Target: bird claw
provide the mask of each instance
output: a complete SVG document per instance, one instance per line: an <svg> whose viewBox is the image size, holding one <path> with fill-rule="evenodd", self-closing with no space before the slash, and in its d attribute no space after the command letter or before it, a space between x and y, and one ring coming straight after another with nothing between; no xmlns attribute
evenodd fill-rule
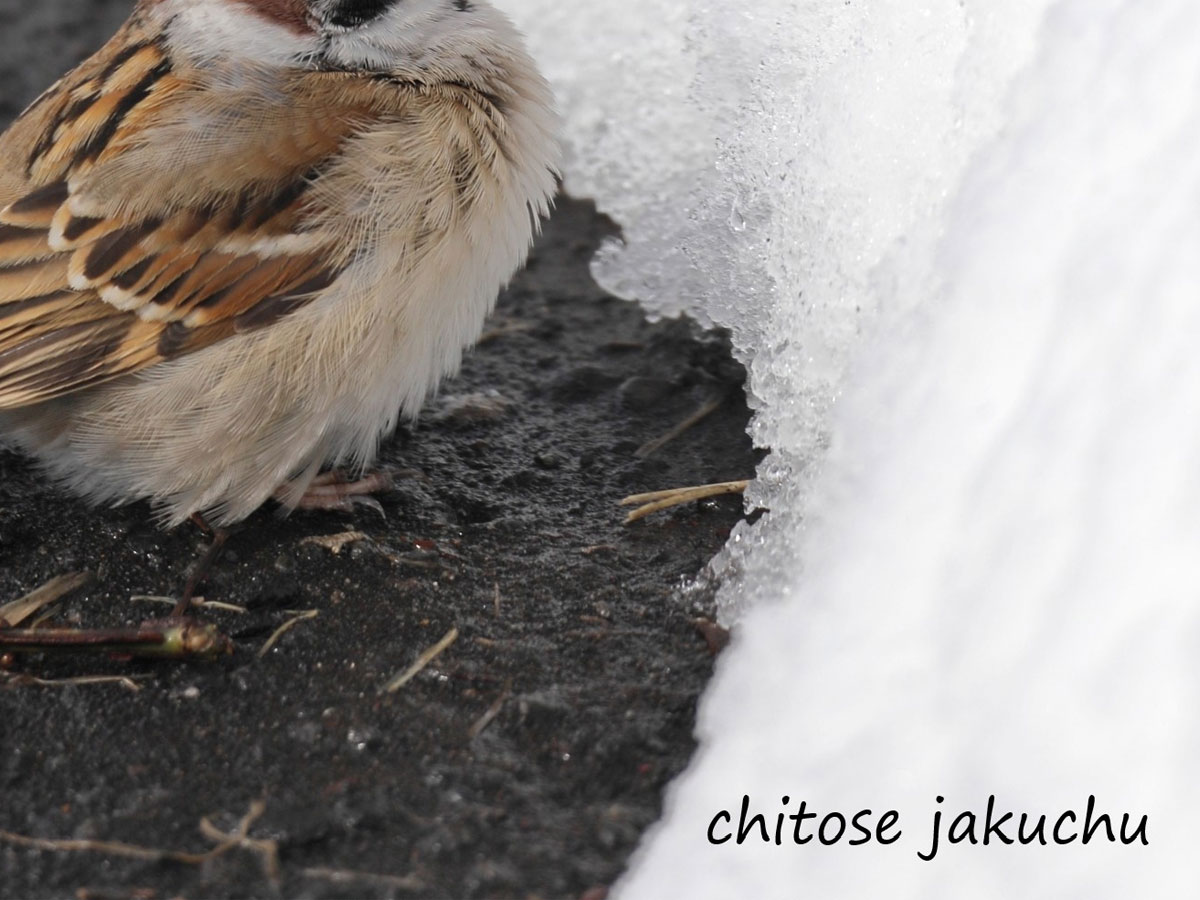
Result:
<svg viewBox="0 0 1200 900"><path fill-rule="evenodd" d="M383 521L387 522L387 517L384 509L382 505L375 497L367 495L355 495L347 498L349 511L353 511L354 506L361 506L371 510L377 513Z"/></svg>
<svg viewBox="0 0 1200 900"><path fill-rule="evenodd" d="M353 512L357 506L364 506L378 513L386 522L386 515L381 503L370 495L391 489L394 483L393 473L384 470L373 472L353 482L348 482L341 473L336 470L320 474L311 482L295 503L295 508Z"/></svg>

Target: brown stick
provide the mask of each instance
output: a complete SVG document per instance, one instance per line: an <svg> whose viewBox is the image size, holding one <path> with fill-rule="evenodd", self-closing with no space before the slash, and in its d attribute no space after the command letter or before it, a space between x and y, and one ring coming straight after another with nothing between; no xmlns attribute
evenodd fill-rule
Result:
<svg viewBox="0 0 1200 900"><path fill-rule="evenodd" d="M232 651L232 642L213 625L186 618L161 620L144 623L136 629L0 629L0 651L29 653L61 651L78 652L86 651L138 657L211 659Z"/></svg>

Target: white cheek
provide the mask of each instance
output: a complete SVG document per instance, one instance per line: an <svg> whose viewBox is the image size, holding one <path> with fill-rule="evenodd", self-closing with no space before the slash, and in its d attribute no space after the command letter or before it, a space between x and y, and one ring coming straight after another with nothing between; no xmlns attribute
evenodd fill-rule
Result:
<svg viewBox="0 0 1200 900"><path fill-rule="evenodd" d="M417 61L436 40L455 30L456 24L452 16L447 16L448 0L399 0L383 15L371 22L352 30L330 34L326 55L335 62L348 68L385 69L399 60Z"/></svg>
<svg viewBox="0 0 1200 900"><path fill-rule="evenodd" d="M298 34L281 25L262 18L234 0L165 0L150 9L163 22L170 21L169 39L173 51L200 63L215 60L243 60L278 66L294 65L301 59L317 50L318 42L315 36Z"/></svg>
<svg viewBox="0 0 1200 900"><path fill-rule="evenodd" d="M332 35L325 52L327 57L336 64L351 69L386 70L397 55L396 48L381 48L358 31L349 33Z"/></svg>

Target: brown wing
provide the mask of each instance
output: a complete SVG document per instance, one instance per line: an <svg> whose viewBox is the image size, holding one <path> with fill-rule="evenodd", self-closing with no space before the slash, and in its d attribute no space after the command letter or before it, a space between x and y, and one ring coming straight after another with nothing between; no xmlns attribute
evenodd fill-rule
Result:
<svg viewBox="0 0 1200 900"><path fill-rule="evenodd" d="M348 251L335 249L317 224L321 211L310 187L362 118L341 89L305 107L294 98L249 90L245 98L223 97L219 106L194 73L177 72L159 46L129 28L44 96L0 140L0 322L0 408L25 405L69 393L209 345L238 332L266 326L301 305L337 277Z"/></svg>

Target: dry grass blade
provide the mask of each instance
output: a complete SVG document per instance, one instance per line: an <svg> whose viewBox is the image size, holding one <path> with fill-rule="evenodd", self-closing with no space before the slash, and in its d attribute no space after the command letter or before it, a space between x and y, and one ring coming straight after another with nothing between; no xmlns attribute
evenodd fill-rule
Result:
<svg viewBox="0 0 1200 900"><path fill-rule="evenodd" d="M637 458L648 458L668 443L685 433L719 408L724 402L723 396L709 400L682 422L661 436L642 445L634 454Z"/></svg>
<svg viewBox="0 0 1200 900"><path fill-rule="evenodd" d="M300 870L299 874L304 877L328 881L337 884L360 883L408 891L421 891L427 886L420 878L414 875L399 876L323 867L308 867Z"/></svg>
<svg viewBox="0 0 1200 900"><path fill-rule="evenodd" d="M0 840L16 846L53 852L95 852L112 856L153 861L175 861L190 864L199 864L211 858L211 853L198 854L160 849L118 842L83 839L69 839L61 840L29 837L0 829Z"/></svg>
<svg viewBox="0 0 1200 900"><path fill-rule="evenodd" d="M202 597L192 597L190 604L191 608L212 609L221 610L245 615L248 611L245 607L218 601L209 601ZM152 603L173 606L178 604L178 598L150 595L131 595L130 602Z"/></svg>
<svg viewBox="0 0 1200 900"><path fill-rule="evenodd" d="M135 681L149 678L149 674L141 675L119 676L83 676L60 679L44 679L21 673L0 672L0 677L4 677L7 682L16 684L51 687L64 686L81 686L111 684L116 684L134 692L138 692L142 689Z"/></svg>
<svg viewBox="0 0 1200 900"><path fill-rule="evenodd" d="M112 841L84 839L49 839L30 837L0 829L0 841L22 847L53 852L93 852L111 856L151 861L169 861L198 866L246 842L250 826L265 811L265 804L258 800L240 822L236 832L231 836L215 830L207 820L202 820L201 829L205 830L206 825L219 836L220 843L209 851L202 853L168 850Z"/></svg>
<svg viewBox="0 0 1200 900"><path fill-rule="evenodd" d="M484 331L477 340L476 345L481 346L507 335L527 332L533 329L532 323L524 322L508 322L497 326L497 327Z"/></svg>
<svg viewBox="0 0 1200 900"><path fill-rule="evenodd" d="M88 571L57 576L20 598L0 606L0 627L15 627L31 615L41 609L91 581L92 575Z"/></svg>
<svg viewBox="0 0 1200 900"><path fill-rule="evenodd" d="M494 721L511 695L512 681L508 679L501 694L491 705L472 725L468 731L469 739L474 740Z"/></svg>
<svg viewBox="0 0 1200 900"><path fill-rule="evenodd" d="M156 900L158 895L155 889L146 887L107 888L103 887L78 887L74 893L75 900Z"/></svg>
<svg viewBox="0 0 1200 900"><path fill-rule="evenodd" d="M219 845L210 853L214 855L225 852L235 847L247 849L260 855L265 875L274 883L278 882L280 873L278 855L278 843L271 839L258 839L249 837L250 826L265 812L265 803L260 800L254 802L233 832L224 832L219 829L206 817L200 821L200 832Z"/></svg>
<svg viewBox="0 0 1200 900"><path fill-rule="evenodd" d="M310 620L318 616L319 610L313 609L302 611L294 611L295 615L276 629L260 649L257 654L258 658L264 657L285 633L302 621Z"/></svg>
<svg viewBox="0 0 1200 900"><path fill-rule="evenodd" d="M625 524L629 524L658 511L686 503L724 495L744 492L749 484L749 480L734 481L651 492L627 496L619 502L621 506L639 505L625 518Z"/></svg>
<svg viewBox="0 0 1200 900"><path fill-rule="evenodd" d="M410 667L387 683L381 691L385 693L394 693L410 681L459 638L459 630L453 626L438 642L424 651Z"/></svg>

